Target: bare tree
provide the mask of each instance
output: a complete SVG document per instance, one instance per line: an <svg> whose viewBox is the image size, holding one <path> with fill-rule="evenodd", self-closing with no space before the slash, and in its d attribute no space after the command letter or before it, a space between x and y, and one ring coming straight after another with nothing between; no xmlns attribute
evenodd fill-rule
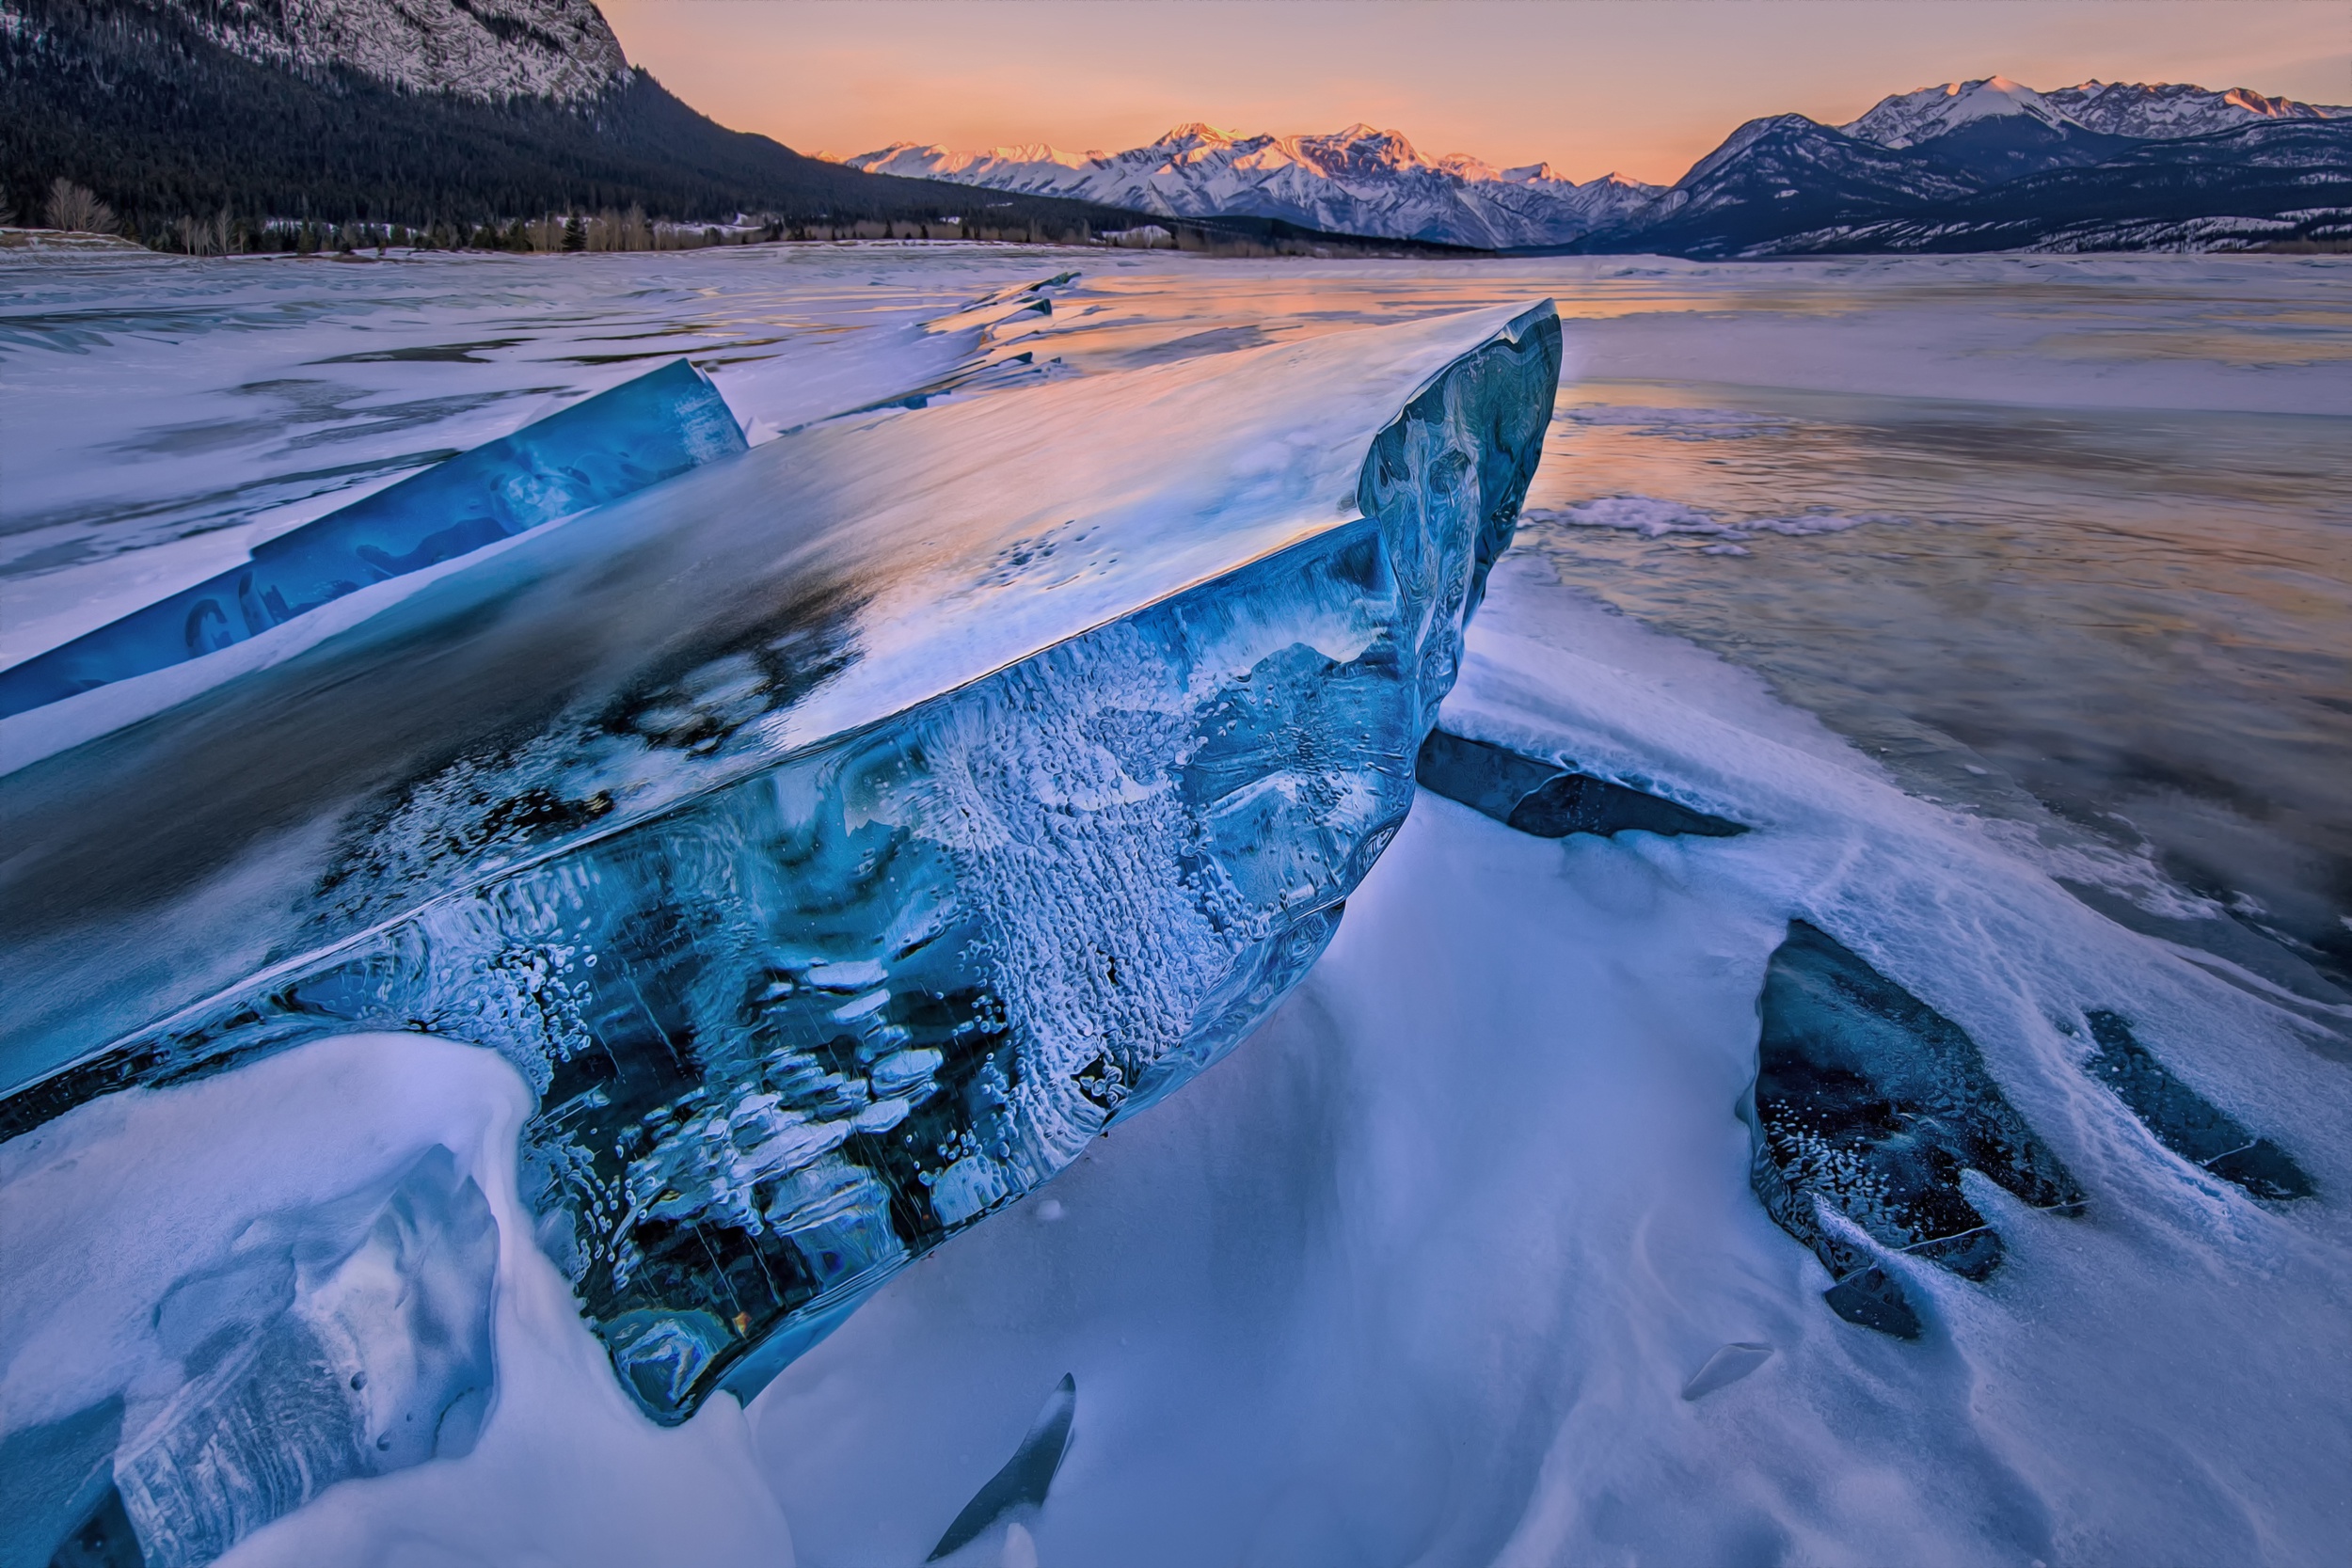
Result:
<svg viewBox="0 0 2352 1568"><path fill-rule="evenodd" d="M216 256L228 254L232 247L232 235L228 213L224 210L209 220L184 215L177 220L170 233L180 249L192 256Z"/></svg>
<svg viewBox="0 0 2352 1568"><path fill-rule="evenodd" d="M117 218L111 208L89 190L61 176L55 180L48 195L46 214L50 229L63 230L110 234L117 230Z"/></svg>

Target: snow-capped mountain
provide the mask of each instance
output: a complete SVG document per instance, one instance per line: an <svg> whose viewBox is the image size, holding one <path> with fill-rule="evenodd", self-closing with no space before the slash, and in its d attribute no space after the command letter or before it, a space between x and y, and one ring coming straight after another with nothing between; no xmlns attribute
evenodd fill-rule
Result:
<svg viewBox="0 0 2352 1568"><path fill-rule="evenodd" d="M1423 156L1400 133L1359 123L1329 135L1241 136L1200 123L1182 124L1148 146L1119 152L1069 152L1041 143L973 152L903 142L843 160L851 168L1038 195L1076 198L1164 216L1234 214L1279 218L1330 231L1444 242L1479 247L1689 248L1725 255L1789 234L1860 229L2048 171L2101 166L2152 141L2211 135L2277 121L2329 121L2352 117L2352 110L2185 85L2085 83L2047 93L1998 74L1888 96L1851 122L1832 128L1797 114L1768 117L1743 124L1669 189L1613 175L1578 184L1544 163L1501 169L1470 155Z"/></svg>
<svg viewBox="0 0 2352 1568"><path fill-rule="evenodd" d="M1837 128L1846 135L1890 148L1906 148L1939 137L1981 119L2023 117L2052 130L2088 130L2040 93L1998 74L1985 79L1947 84L1885 98L1860 118Z"/></svg>
<svg viewBox="0 0 2352 1568"><path fill-rule="evenodd" d="M1279 218L1319 230L1496 248L1561 244L1618 222L1657 196L1659 188L1613 174L1578 184L1543 163L1501 170L1470 155L1425 157L1399 133L1359 123L1329 135L1245 136L1190 122L1140 148L1115 153L1073 153L1039 144L963 152L903 142L843 160L851 167L882 174L951 181L1027 194L1074 197L1165 216L1246 215Z"/></svg>
<svg viewBox="0 0 2352 1568"><path fill-rule="evenodd" d="M571 103L599 97L629 69L616 36L591 0L131 0L139 8L175 15L213 42L255 62L302 71L341 65L409 89L490 101L520 96Z"/></svg>
<svg viewBox="0 0 2352 1568"><path fill-rule="evenodd" d="M2233 131L2264 119L2324 119L2352 116L2352 109L2268 97L2243 87L2216 92L2191 84L2085 83L2042 94L1998 74L1983 79L1947 83L1885 98L1860 118L1838 128L1846 134L1895 149L1916 146L1984 120L2024 120L2060 134L2079 132L2143 139L2168 139Z"/></svg>
<svg viewBox="0 0 2352 1568"><path fill-rule="evenodd" d="M1838 128L1845 135L1892 149L1919 149L1951 168L1997 182L2047 168L2094 164L2132 147L2132 139L2094 131L2070 117L2047 97L2001 75L1956 83L1887 97L1859 119Z"/></svg>
<svg viewBox="0 0 2352 1568"><path fill-rule="evenodd" d="M2352 119L2250 116L2233 130L2191 136L2125 139L2123 153L2089 166L2058 166L1943 201L1843 212L1824 226L1790 229L1717 254L1771 255L2041 250L2048 251L2241 249L2311 244L2339 248L2352 237Z"/></svg>
<svg viewBox="0 0 2352 1568"><path fill-rule="evenodd" d="M2113 135L2017 111L1971 115L1950 129L1900 147L1887 146L1792 114L1744 124L1656 202L1578 242L1577 248L1600 252L1657 252L1708 258L1917 250L2208 248L2352 239L2352 119L2325 116L2242 116L2234 131L2144 139Z"/></svg>
<svg viewBox="0 0 2352 1568"><path fill-rule="evenodd" d="M2190 86L2087 83L2044 94L1999 75L1891 95L1845 126L1828 127L1801 115L1770 116L1743 124L1660 198L1576 243L1582 249L1734 256L1903 249L2165 247L2329 241L2352 231L2352 110Z"/></svg>
<svg viewBox="0 0 2352 1568"><path fill-rule="evenodd" d="M1975 192L1981 182L1915 152L1853 137L1799 114L1761 118L1741 126L1662 196L1627 217L1623 227L1593 236L1596 248L1731 253L1781 233L1867 216L1877 218ZM1638 244L1614 244L1616 234L1638 239Z"/></svg>

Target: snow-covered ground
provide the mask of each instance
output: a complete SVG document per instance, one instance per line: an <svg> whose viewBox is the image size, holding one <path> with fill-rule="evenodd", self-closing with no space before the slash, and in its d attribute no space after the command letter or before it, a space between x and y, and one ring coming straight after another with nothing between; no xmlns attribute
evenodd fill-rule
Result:
<svg viewBox="0 0 2352 1568"><path fill-rule="evenodd" d="M159 1288L126 1261L227 1257L250 1224L360 1190L437 1142L478 1180L500 1223L497 1402L471 1455L343 1485L243 1543L224 1562L914 1562L1011 1450L1061 1375L1077 1380L1076 1438L1045 1506L958 1554L967 1563L2334 1563L2352 1539L2351 1148L2352 1006L2342 988L2344 777L2352 273L2328 259L1951 260L1726 267L1622 259L1476 265L1225 263L1179 257L874 247L410 264L27 261L0 321L8 661L28 656L438 451L471 445L649 362L600 355L692 353L758 435L906 391L1017 345L1069 377L1549 294L1570 325L1560 414L1519 549L1495 578L1447 723L1704 802L1756 828L1740 839L1531 839L1424 793L1307 982L1249 1043L1037 1193L912 1267L755 1400L659 1432L624 1399L517 1202L513 1148L530 1090L494 1056L415 1038L326 1040L212 1080L97 1101L0 1151L0 1396L10 1442L110 1356L136 1374ZM1971 1031L2002 1088L2090 1193L2081 1219L2035 1213L1971 1178L2010 1256L1987 1286L1918 1266L1905 1276L1931 1326L1906 1345L1832 1317L1821 1267L1756 1204L1737 1101L1754 1074L1760 976L1790 917L1820 925ZM2319 1196L2268 1208L2170 1156L2079 1067L2084 1009L2127 1006L2174 1071L2303 1163ZM981 294L1076 268L1083 275L1011 328L953 314ZM1771 1350L1742 1380L1686 1400L1692 1374L1731 1343Z"/></svg>

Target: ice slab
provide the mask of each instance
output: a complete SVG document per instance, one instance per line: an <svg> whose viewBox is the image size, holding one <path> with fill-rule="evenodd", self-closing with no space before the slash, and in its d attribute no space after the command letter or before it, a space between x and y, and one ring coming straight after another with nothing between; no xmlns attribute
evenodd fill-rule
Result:
<svg viewBox="0 0 2352 1568"><path fill-rule="evenodd" d="M0 805L44 850L0 872L0 959L12 988L4 1128L12 1133L108 1089L205 1072L304 1039L360 1029L426 1030L499 1050L541 1093L523 1152L543 1248L565 1269L630 1394L658 1420L680 1420L720 1386L749 1395L910 1259L1055 1174L1115 1117L1143 1108L1231 1049L1306 971L1412 800L1412 762L1459 664L1462 632L1535 467L1559 371L1558 324L1549 305L1423 322L817 428L675 480L438 579L303 655L0 779Z"/></svg>
<svg viewBox="0 0 2352 1568"><path fill-rule="evenodd" d="M1683 1387L1681 1397L1687 1402L1693 1402L1708 1394L1743 1379L1763 1365L1774 1353L1770 1345L1756 1342L1742 1341L1724 1344L1712 1354Z"/></svg>
<svg viewBox="0 0 2352 1568"><path fill-rule="evenodd" d="M681 358L442 463L258 546L246 562L0 673L0 717L18 714L87 690L222 651L376 582L413 573L639 490L693 467L746 450L741 430L708 377Z"/></svg>
<svg viewBox="0 0 2352 1568"><path fill-rule="evenodd" d="M1774 1221L1815 1252L1837 1281L1824 1298L1842 1318L1906 1338L1921 1328L1894 1274L1821 1212L1836 1212L1881 1246L1926 1259L1974 1280L1990 1276L2004 1256L1999 1235L1962 1193L1961 1172L1972 1167L2033 1207L2077 1212L2084 1196L2068 1171L2001 1094L1966 1033L1810 923L1795 921L1766 972L1756 1081L1740 1110L1752 1132L1751 1183Z"/></svg>
<svg viewBox="0 0 2352 1568"><path fill-rule="evenodd" d="M1432 730L1416 762L1420 784L1534 836L1557 838L1581 832L1607 836L1630 830L1668 835L1733 836L1747 831L1744 826L1650 793L1441 730Z"/></svg>
<svg viewBox="0 0 2352 1568"><path fill-rule="evenodd" d="M2261 1197L2281 1200L2312 1196L2310 1180L2289 1155L2271 1140L2258 1137L2171 1073L2137 1039L2125 1018L2110 1009L2093 1009L2086 1015L2095 1047L2087 1069L2116 1094L2169 1150Z"/></svg>
<svg viewBox="0 0 2352 1568"><path fill-rule="evenodd" d="M961 1549L1014 1510L1041 1507L1067 1450L1075 1412L1076 1392L1074 1375L1066 1373L1049 1397L1011 1458L974 1497L949 1527L925 1560L935 1561Z"/></svg>
<svg viewBox="0 0 2352 1568"><path fill-rule="evenodd" d="M144 1564L146 1568L196 1568L336 1482L469 1453L495 1387L490 1316L498 1251L497 1226L482 1190L437 1145L414 1161L387 1193L362 1190L339 1203L256 1222L230 1260L172 1281L152 1316L154 1341L177 1377L144 1382L127 1417L121 1396L10 1440L77 1487L52 1485L0 1527L9 1560Z"/></svg>

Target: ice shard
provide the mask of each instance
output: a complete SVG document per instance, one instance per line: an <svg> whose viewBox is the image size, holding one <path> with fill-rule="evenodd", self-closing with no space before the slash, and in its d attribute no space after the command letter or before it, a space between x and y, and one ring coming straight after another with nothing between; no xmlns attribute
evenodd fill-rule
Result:
<svg viewBox="0 0 2352 1568"><path fill-rule="evenodd" d="M230 647L364 587L448 561L538 526L626 496L702 463L745 450L745 439L715 386L683 358L454 457L262 544L244 563L0 673L0 718Z"/></svg>
<svg viewBox="0 0 2352 1568"><path fill-rule="evenodd" d="M152 1327L161 1351L183 1376L176 1389L146 1388L128 1421L115 1398L102 1449L50 1437L49 1450L104 1465L63 1516L53 1508L20 1513L0 1527L10 1558L195 1568L335 1482L469 1452L495 1388L490 1315L499 1238L486 1197L442 1148L418 1158L389 1190L261 1224L229 1265L176 1280L162 1296Z"/></svg>
<svg viewBox="0 0 2352 1568"><path fill-rule="evenodd" d="M1903 1338L1915 1338L1922 1326L1894 1274L1821 1213L1837 1212L1877 1243L1980 1280L1995 1271L2004 1256L2000 1237L1962 1194L1961 1172L1973 1167L2034 1208L2077 1213L2084 1196L2067 1170L2002 1096L1967 1034L1818 927L1796 920L1770 962L1762 998L1757 1076L1740 1109L1752 1131L1751 1183L1775 1223L1815 1252L1836 1281L1824 1298L1842 1318Z"/></svg>
<svg viewBox="0 0 2352 1568"><path fill-rule="evenodd" d="M2311 1180L2288 1154L2269 1139L2258 1137L2172 1074L2137 1038L2125 1018L2112 1010L2097 1009L2086 1015L2095 1048L2087 1066L2170 1151L2260 1197L2283 1200L2312 1196Z"/></svg>
<svg viewBox="0 0 2352 1568"><path fill-rule="evenodd" d="M101 1092L215 1070L300 1040L360 1029L423 1030L499 1050L540 1092L522 1151L541 1245L568 1274L626 1387L656 1420L679 1421L722 1387L747 1397L906 1261L1054 1175L1113 1120L1150 1104L1236 1044L1311 963L1413 799L1413 763L1460 661L1462 634L1536 465L1559 371L1559 325L1549 304L1346 334L817 427L673 481L451 575L304 656L0 779L0 806L38 847L0 867L0 964L12 989L0 1132L17 1132Z"/></svg>
<svg viewBox="0 0 2352 1568"><path fill-rule="evenodd" d="M1533 836L1558 838L1580 832L1607 836L1631 830L1662 835L1732 836L1747 832L1745 826L1644 791L1441 730L1432 730L1417 759L1417 778L1422 786Z"/></svg>
<svg viewBox="0 0 2352 1568"><path fill-rule="evenodd" d="M1075 1414L1076 1393L1074 1375L1065 1374L1049 1397L1013 1455L976 1495L951 1524L925 1560L939 1561L977 1539L993 1525L1016 1510L1041 1507L1068 1448Z"/></svg>

